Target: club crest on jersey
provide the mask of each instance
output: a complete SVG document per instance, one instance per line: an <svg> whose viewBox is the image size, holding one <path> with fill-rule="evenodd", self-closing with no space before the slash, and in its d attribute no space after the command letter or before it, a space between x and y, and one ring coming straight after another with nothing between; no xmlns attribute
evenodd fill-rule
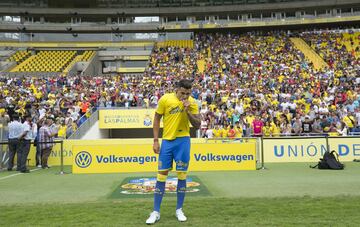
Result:
<svg viewBox="0 0 360 227"><path fill-rule="evenodd" d="M176 163L178 167L187 167L188 163L183 162L180 160L181 161L177 161Z"/></svg>

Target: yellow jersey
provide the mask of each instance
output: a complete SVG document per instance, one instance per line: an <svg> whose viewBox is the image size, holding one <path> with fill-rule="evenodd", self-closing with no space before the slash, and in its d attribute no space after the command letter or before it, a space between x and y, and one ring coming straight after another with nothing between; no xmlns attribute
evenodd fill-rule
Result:
<svg viewBox="0 0 360 227"><path fill-rule="evenodd" d="M355 120L353 116L349 116L348 115L344 116L342 120L343 120L343 121L347 127L352 128L354 127L354 124Z"/></svg>
<svg viewBox="0 0 360 227"><path fill-rule="evenodd" d="M279 136L280 136L281 132L280 126L279 128L277 125L275 125L271 127L270 130L271 134L276 137Z"/></svg>
<svg viewBox="0 0 360 227"><path fill-rule="evenodd" d="M61 125L58 131L58 137L65 138L66 138L67 125L66 127L66 125L64 126Z"/></svg>
<svg viewBox="0 0 360 227"><path fill-rule="evenodd" d="M183 103L177 98L176 93L169 93L164 95L160 98L156 112L157 113L163 116L163 139L170 140L176 139L178 137L183 137L190 136L190 132L189 121L188 116L184 109ZM199 114L198 105L192 97L189 97L190 106L189 107L191 114Z"/></svg>
<svg viewBox="0 0 360 227"><path fill-rule="evenodd" d="M213 129L213 134L214 138L221 138L222 136L222 130L220 129Z"/></svg>
<svg viewBox="0 0 360 227"><path fill-rule="evenodd" d="M228 137L228 133L229 129L225 128L222 128L221 130L222 134L222 138L227 138Z"/></svg>
<svg viewBox="0 0 360 227"><path fill-rule="evenodd" d="M246 123L250 124L251 126L253 122L255 118L256 117L252 116L249 115L245 117Z"/></svg>
<svg viewBox="0 0 360 227"><path fill-rule="evenodd" d="M269 137L271 134L272 129L271 126L264 126L262 129L263 134L265 137Z"/></svg>
<svg viewBox="0 0 360 227"><path fill-rule="evenodd" d="M243 133L243 129L241 127L237 128L239 127L234 127L235 131L235 138L241 138Z"/></svg>

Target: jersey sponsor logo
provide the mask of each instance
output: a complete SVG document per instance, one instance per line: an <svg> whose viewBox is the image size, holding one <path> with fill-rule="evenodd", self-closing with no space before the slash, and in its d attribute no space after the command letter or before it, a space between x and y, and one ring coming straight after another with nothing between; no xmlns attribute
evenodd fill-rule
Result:
<svg viewBox="0 0 360 227"><path fill-rule="evenodd" d="M76 165L81 168L86 168L90 165L92 161L92 157L89 152L84 151L82 151L78 153L75 158Z"/></svg>
<svg viewBox="0 0 360 227"><path fill-rule="evenodd" d="M182 110L178 105L177 107L171 108L169 112L170 114L174 114L183 112L183 108Z"/></svg>

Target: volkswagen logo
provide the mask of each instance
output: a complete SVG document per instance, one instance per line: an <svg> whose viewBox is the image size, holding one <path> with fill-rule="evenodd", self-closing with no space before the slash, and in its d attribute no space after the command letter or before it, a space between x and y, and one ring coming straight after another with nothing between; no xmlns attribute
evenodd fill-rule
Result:
<svg viewBox="0 0 360 227"><path fill-rule="evenodd" d="M75 158L75 161L78 167L82 168L86 168L87 167L91 164L92 160L92 156L90 155L91 154L85 151L82 151L78 153Z"/></svg>

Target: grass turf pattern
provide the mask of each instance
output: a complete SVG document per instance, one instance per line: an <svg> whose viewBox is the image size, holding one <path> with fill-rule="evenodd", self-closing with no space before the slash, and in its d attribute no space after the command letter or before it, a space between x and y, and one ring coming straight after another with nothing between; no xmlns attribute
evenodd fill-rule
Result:
<svg viewBox="0 0 360 227"><path fill-rule="evenodd" d="M188 222L183 226L360 226L360 218L358 212L360 208L360 183L359 179L360 163L346 163L345 171L338 171L310 169L307 163L286 163L284 164L266 164L268 170L248 171L204 172L192 172L191 175L196 175L209 190L212 196L200 197L188 196L185 200L184 212L188 217ZM58 175L59 168L52 168L48 170L40 170L27 174L23 174L1 180L1 178L16 172L0 172L0 226L134 226L143 225L152 208L152 198L142 199L137 198L109 199L109 196L126 177L156 176L154 173L120 174L91 174L76 175L70 174ZM179 225L174 215L175 210L176 198L165 195L163 202L159 226ZM65 171L70 172L70 167L66 167Z"/></svg>
<svg viewBox="0 0 360 227"><path fill-rule="evenodd" d="M280 198L205 198L193 197L187 200L184 207L185 214L189 217L187 223L181 223L181 226L359 226L360 220L358 213L360 207L359 203L360 197L349 196L345 197L331 197L313 198L309 197L291 198L284 197ZM139 226L144 224L152 207L152 201L135 199L118 202L111 201L64 204L59 203L38 205L29 205L1 206L0 226ZM163 201L161 212L161 219L157 226L180 226L174 215L176 202L174 197Z"/></svg>

